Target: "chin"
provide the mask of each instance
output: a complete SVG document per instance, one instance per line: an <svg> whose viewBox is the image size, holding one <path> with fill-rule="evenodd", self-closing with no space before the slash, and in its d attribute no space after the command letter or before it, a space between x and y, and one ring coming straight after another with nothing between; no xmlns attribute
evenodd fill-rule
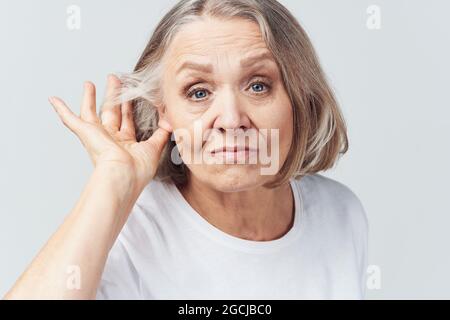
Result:
<svg viewBox="0 0 450 320"><path fill-rule="evenodd" d="M266 182L268 177L260 175L260 169L258 166L246 165L222 165L216 170L209 170L204 176L206 181L217 190L223 192L236 192L248 190L258 187Z"/></svg>

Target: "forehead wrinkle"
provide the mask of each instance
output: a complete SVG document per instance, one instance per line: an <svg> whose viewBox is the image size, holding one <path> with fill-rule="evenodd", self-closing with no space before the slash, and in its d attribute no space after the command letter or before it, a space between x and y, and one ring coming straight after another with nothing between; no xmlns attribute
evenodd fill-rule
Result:
<svg viewBox="0 0 450 320"><path fill-rule="evenodd" d="M181 73L182 71L187 70L194 70L208 74L212 73L214 68L212 64L208 64L200 63L192 61L183 61L180 65L176 70L175 74L177 75ZM261 63L265 61L275 62L272 55L269 51L264 51L264 52L254 55L249 56L240 60L240 64L241 68L248 68L258 63Z"/></svg>
<svg viewBox="0 0 450 320"><path fill-rule="evenodd" d="M251 25L250 28L247 24L245 27L241 26L237 30L235 26L230 28L228 24L220 24L218 27L215 23L211 24L199 23L201 24L192 24L177 34L174 38L174 42L178 42L175 39L181 40L186 44L186 48L194 49L197 47L204 49L205 44L209 44L213 48L217 48L218 46L237 45L242 45L245 49L250 45L254 45L260 43L264 43L261 33L258 27Z"/></svg>
<svg viewBox="0 0 450 320"><path fill-rule="evenodd" d="M227 52L230 50L241 53L247 61L239 61L241 66L246 67L255 61L250 61L247 57L263 50L265 54L253 60L265 58L271 56L263 39L258 28L252 25L252 29L248 30L242 34L242 27L236 35L235 30L227 28L223 29L213 29L220 30L218 34L213 32L207 33L199 31L204 31L205 27L204 23L198 24L194 23L187 28L176 35L171 45L171 50L167 50L173 53L170 64L173 65L174 75L178 75L183 69L190 69L209 74L213 72L213 63L206 63L210 55L205 53L218 52ZM211 62L219 62L218 54ZM194 56L193 60L189 61L186 56ZM195 56L200 56L198 60Z"/></svg>

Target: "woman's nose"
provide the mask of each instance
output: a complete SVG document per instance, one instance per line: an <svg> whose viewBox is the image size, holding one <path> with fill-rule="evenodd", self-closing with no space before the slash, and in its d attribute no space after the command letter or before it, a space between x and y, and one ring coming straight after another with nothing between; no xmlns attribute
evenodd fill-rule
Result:
<svg viewBox="0 0 450 320"><path fill-rule="evenodd" d="M228 129L246 129L250 128L250 120L248 116L247 111L244 107L243 102L239 100L235 93L229 91L221 97L217 97L219 102L216 106L215 119L213 126L214 128L222 131L226 131Z"/></svg>

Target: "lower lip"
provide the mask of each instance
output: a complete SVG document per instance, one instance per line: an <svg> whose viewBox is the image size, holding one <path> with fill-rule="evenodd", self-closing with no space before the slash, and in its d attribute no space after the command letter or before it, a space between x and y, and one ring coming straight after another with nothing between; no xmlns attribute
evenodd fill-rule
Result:
<svg viewBox="0 0 450 320"><path fill-rule="evenodd" d="M230 162L235 161L239 159L246 159L250 158L251 155L256 155L256 151L254 150L240 150L238 151L221 151L213 153L212 154L213 157L219 157L224 158L227 162L232 161Z"/></svg>

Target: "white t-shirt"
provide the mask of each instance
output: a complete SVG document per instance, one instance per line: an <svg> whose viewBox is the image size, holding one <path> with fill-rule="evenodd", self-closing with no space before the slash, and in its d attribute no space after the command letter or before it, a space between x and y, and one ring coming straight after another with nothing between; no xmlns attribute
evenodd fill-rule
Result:
<svg viewBox="0 0 450 320"><path fill-rule="evenodd" d="M174 184L155 180L149 183L138 198L126 223L109 254L97 293L97 299L363 299L365 291L365 277L367 265L367 249L368 223L364 209L358 197L344 184L319 174L311 174L298 180L290 179L295 201L295 214L293 226L285 235L278 239L269 241L252 241L236 237L222 231L211 224L192 208Z"/></svg>

